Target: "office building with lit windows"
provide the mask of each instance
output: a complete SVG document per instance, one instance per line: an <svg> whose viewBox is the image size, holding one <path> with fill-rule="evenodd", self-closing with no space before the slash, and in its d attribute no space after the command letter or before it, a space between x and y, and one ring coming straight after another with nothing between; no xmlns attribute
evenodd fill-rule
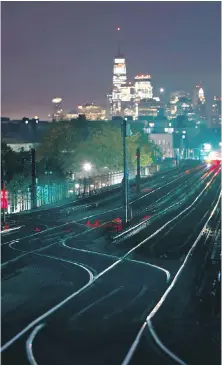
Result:
<svg viewBox="0 0 222 365"><path fill-rule="evenodd" d="M106 120L106 110L99 106L93 103L88 104L82 105L77 107L77 114L81 115L85 115L85 118L88 120Z"/></svg>
<svg viewBox="0 0 222 365"><path fill-rule="evenodd" d="M153 88L151 84L151 75L147 74L148 75L138 74L140 75L136 75L134 79L135 98L135 99L139 100L146 99L152 99L153 97Z"/></svg>
<svg viewBox="0 0 222 365"><path fill-rule="evenodd" d="M136 101L136 115L139 120L141 116L142 117L146 117L145 116L149 117L149 116L153 117L157 117L160 109L161 107L161 105L160 101L153 99L143 99L139 101Z"/></svg>

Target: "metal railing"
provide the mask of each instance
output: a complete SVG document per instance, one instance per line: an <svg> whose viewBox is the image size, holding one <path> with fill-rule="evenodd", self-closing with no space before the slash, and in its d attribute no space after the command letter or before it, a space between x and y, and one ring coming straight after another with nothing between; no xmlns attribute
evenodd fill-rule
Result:
<svg viewBox="0 0 222 365"><path fill-rule="evenodd" d="M37 207L76 200L96 194L110 190L113 186L117 186L121 184L123 177L123 173L121 170L120 172L112 173L104 175L88 177L71 181L66 181L63 183L50 182L37 184L36 190L37 196ZM23 211L32 210L32 199L31 188L26 188L26 189L15 191L8 191L8 206L7 213L9 214L18 213ZM130 179L135 178L135 170L131 170L129 175Z"/></svg>

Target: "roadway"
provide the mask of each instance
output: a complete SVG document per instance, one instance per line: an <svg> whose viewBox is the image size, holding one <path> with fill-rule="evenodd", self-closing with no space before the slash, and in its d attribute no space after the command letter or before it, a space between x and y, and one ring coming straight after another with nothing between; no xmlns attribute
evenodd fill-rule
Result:
<svg viewBox="0 0 222 365"><path fill-rule="evenodd" d="M190 169L189 173L182 171L173 171L169 174L160 174L147 184L152 191L144 192L138 197L132 191L131 200L134 217L132 225L123 231L121 240L107 241L105 226L89 228L86 223L90 220L99 220L100 224L122 215L120 197L99 199L99 205L74 211L68 216L60 212L35 213L36 222L52 225L46 229L28 236L21 231L9 236L2 244L2 364L16 364L35 364L121 364L144 321L172 281L193 243L209 217L210 211L218 198L220 187L220 172L202 167L198 169ZM136 353L140 360L133 363L142 364L152 354L153 360L152 364L169 363L161 361L163 354L153 345L152 338L141 338L141 344ZM186 289L188 293L194 276L185 275ZM168 305L161 319L173 312ZM176 299L170 302L179 305L180 289ZM152 217L141 224L141 219L148 214ZM185 309L192 307L192 300L186 302ZM183 313L178 311L178 318L182 319ZM176 333L174 346L178 346ZM161 336L166 337L166 333L161 332ZM138 229L138 223L142 229Z"/></svg>

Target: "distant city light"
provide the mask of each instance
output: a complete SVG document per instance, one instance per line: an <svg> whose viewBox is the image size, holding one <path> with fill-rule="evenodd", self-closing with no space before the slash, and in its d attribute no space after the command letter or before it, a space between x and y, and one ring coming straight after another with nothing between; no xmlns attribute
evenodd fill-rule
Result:
<svg viewBox="0 0 222 365"><path fill-rule="evenodd" d="M210 151L212 148L211 144L207 143L203 143L205 144L203 145L204 147L205 152L206 151Z"/></svg>
<svg viewBox="0 0 222 365"><path fill-rule="evenodd" d="M86 171L90 171L92 167L93 166L89 163L85 163L83 166L83 169Z"/></svg>
<svg viewBox="0 0 222 365"><path fill-rule="evenodd" d="M77 188L77 190L80 186L81 185L77 183L76 185L75 183L75 188Z"/></svg>
<svg viewBox="0 0 222 365"><path fill-rule="evenodd" d="M164 88L160 88L160 93L163 93L164 92Z"/></svg>
<svg viewBox="0 0 222 365"><path fill-rule="evenodd" d="M185 137L185 135L182 135L183 140Z"/></svg>
<svg viewBox="0 0 222 365"><path fill-rule="evenodd" d="M219 146L222 146L222 142L219 142Z"/></svg>
<svg viewBox="0 0 222 365"><path fill-rule="evenodd" d="M25 124L28 124L28 120L27 121L26 119Z"/></svg>
<svg viewBox="0 0 222 365"><path fill-rule="evenodd" d="M57 97L53 99L52 102L52 103L56 103L56 104L61 102L62 100L62 98L59 98Z"/></svg>

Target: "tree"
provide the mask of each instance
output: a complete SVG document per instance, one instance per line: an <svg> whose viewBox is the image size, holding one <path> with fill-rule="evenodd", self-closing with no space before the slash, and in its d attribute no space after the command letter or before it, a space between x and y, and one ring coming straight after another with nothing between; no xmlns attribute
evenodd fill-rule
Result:
<svg viewBox="0 0 222 365"><path fill-rule="evenodd" d="M46 164L47 163L52 165L56 168L66 171L68 167L67 164L67 156L70 161L70 157L77 152L79 146L84 139L87 138L88 131L87 122L78 120L74 121L62 121L52 124L44 137L40 146L37 150L37 161L41 161Z"/></svg>
<svg viewBox="0 0 222 365"><path fill-rule="evenodd" d="M17 155L5 141L1 141L1 162L3 166L4 172L4 178L7 182L11 180L13 176L14 172L15 174L19 169L17 165Z"/></svg>
<svg viewBox="0 0 222 365"><path fill-rule="evenodd" d="M121 129L121 125L115 125L110 122L104 121L89 122L85 120L76 120L71 122L60 122L53 125L47 133L41 145L38 150L38 157L39 161L45 161L47 156L47 161L54 161L57 165L57 169L61 168L64 173L70 171L81 171L83 162L87 161L92 163L94 167L98 170L106 166L112 171L123 169L123 146ZM135 133L127 139L127 151L129 168L134 168L136 165L136 148L141 146L141 166L145 166L152 162L152 151L153 145L146 136L139 133Z"/></svg>

